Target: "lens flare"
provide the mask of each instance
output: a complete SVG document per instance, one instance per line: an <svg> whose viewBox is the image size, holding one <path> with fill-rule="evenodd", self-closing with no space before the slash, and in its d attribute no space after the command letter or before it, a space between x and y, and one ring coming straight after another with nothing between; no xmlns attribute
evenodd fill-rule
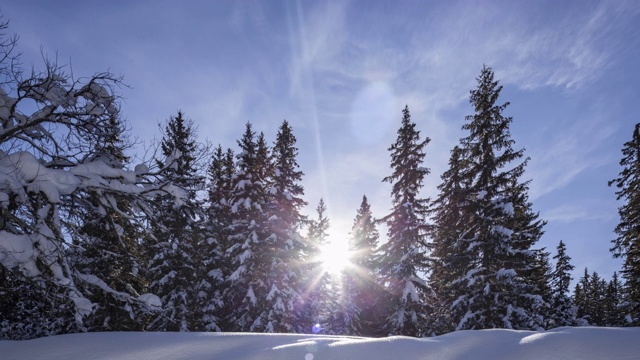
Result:
<svg viewBox="0 0 640 360"><path fill-rule="evenodd" d="M321 250L320 255L320 261L324 270L325 271L333 275L338 274L350 265L350 254L346 242L336 241L334 240L325 245Z"/></svg>

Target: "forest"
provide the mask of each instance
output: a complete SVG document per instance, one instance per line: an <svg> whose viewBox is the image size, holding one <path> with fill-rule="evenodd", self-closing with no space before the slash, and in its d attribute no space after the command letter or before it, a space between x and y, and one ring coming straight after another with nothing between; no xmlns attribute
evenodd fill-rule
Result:
<svg viewBox="0 0 640 360"><path fill-rule="evenodd" d="M528 195L529 181L521 179L529 159L509 133L512 118L504 114L509 104L500 98L502 88L491 67L483 66L468 99L474 112L463 120L464 136L451 151L448 170L442 174L436 199L420 197L424 179L430 175L426 153L430 140L411 117L409 106L402 109L396 140L389 148L389 174L382 180L391 186L391 212L373 215L366 195L361 198L349 237L349 265L340 272L328 271L320 259L330 221L323 200L315 205L316 217L303 216L306 203L294 129L283 120L275 139L268 139L248 122L235 148L211 147L197 140L197 123L179 111L162 124L161 140L139 164L125 154L136 145L120 110L117 90L123 79L108 72L77 80L55 61L45 60L42 70L25 70L20 61L16 36L9 36L6 21L0 28L0 339L27 339L66 333L108 331L184 331L310 333L380 337L389 335L432 336L460 330L497 328L535 330L567 326L639 326L640 320L640 220L637 215L640 204L640 125L636 126L629 142L622 144L621 172L610 182L623 204L611 255L623 258L623 268L608 281L587 268L572 288L573 265L562 240L553 253L537 245L547 223L534 211ZM386 235L377 231L384 224Z"/></svg>

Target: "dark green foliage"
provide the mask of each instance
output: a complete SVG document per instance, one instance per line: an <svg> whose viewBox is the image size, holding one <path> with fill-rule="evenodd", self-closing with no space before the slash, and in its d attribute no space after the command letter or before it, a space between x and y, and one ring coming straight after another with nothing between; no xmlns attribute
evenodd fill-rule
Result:
<svg viewBox="0 0 640 360"><path fill-rule="evenodd" d="M449 169L441 175L442 183L438 187L440 194L433 204L433 217L436 225L434 233L433 249L432 256L434 260L430 279L430 283L437 296L439 305L436 309L432 325L433 330L438 334L454 331L457 325L451 315L451 306L465 290L463 282L457 280L465 276L465 267L471 260L472 254L465 251L464 235L466 231L466 224L471 220L471 215L467 210L470 187L469 179L464 177L461 172L466 168L461 159L461 150L457 145L451 152L449 163Z"/></svg>
<svg viewBox="0 0 640 360"><path fill-rule="evenodd" d="M92 275L103 281L109 291L91 281L85 281L82 285L95 305L95 310L85 322L88 331L131 331L144 329L149 314L138 303L130 301L124 294L136 297L147 292L148 284L141 271L145 261L139 240L145 235L133 219L139 216L126 195L115 192L95 191L88 191L80 194L84 206L73 205L69 207L70 220L79 224L74 233L73 241L74 245L69 250L74 266L79 273ZM126 138L124 125L118 118L112 118L110 131L105 131L104 136L96 145L90 157L94 160L99 159L109 166L120 169L128 165L129 159L124 153L131 145ZM102 206L107 195L113 207Z"/></svg>
<svg viewBox="0 0 640 360"><path fill-rule="evenodd" d="M576 311L574 303L570 296L570 285L572 280L571 273L575 267L570 263L571 259L566 252L566 246L563 241L560 241L557 247L557 254L553 257L556 261L555 268L551 275L550 283L552 292L551 305L551 312L549 318L549 323L548 327L568 326L572 326L576 325Z"/></svg>
<svg viewBox="0 0 640 360"><path fill-rule="evenodd" d="M202 248L205 255L203 260L204 276L199 282L199 290L204 294L203 305L203 317L204 329L212 331L222 331L224 312L224 282L229 274L230 265L226 250L229 246L229 230L232 223L232 219L230 202L233 188L233 177L236 171L233 150L228 149L225 153L220 145L213 152L211 164L208 169L208 206L205 217L205 242Z"/></svg>
<svg viewBox="0 0 640 360"><path fill-rule="evenodd" d="M267 264L265 264L267 270L265 281L269 290L265 298L265 308L262 314L263 328L257 331L274 332L296 332L302 314L297 306L302 298L299 293L301 285L302 260L304 249L304 245L299 231L305 218L299 212L306 203L302 198L305 192L299 183L302 179L303 173L298 169L296 141L288 122L284 121L279 129L272 153L272 161L267 161L269 169L262 176L269 178L268 199L266 212L268 217L264 226L266 235L264 247ZM258 157L262 152L267 153L262 134L258 140Z"/></svg>
<svg viewBox="0 0 640 360"><path fill-rule="evenodd" d="M11 340L22 340L81 331L74 320L74 305L65 294L66 289L51 282L45 277L26 279L24 275L14 273L15 270L7 270L0 265L0 339Z"/></svg>
<svg viewBox="0 0 640 360"><path fill-rule="evenodd" d="M509 128L512 119L501 114L509 104L496 105L501 89L490 68L484 67L478 80L478 88L471 92L470 100L476 114L468 116L463 127L469 134L452 153L451 168L443 177L442 194L436 203L435 214L438 225L435 238L436 265L432 279L441 297L438 326L444 329L475 329L501 327L519 329L536 329L543 325L543 309L546 305L543 296L544 261L539 261L539 252L532 248L542 234L543 223L532 210L528 198L528 182L519 182L528 159L523 159L523 150L514 150ZM441 280L436 276L444 276L447 280Z"/></svg>
<svg viewBox="0 0 640 360"><path fill-rule="evenodd" d="M625 292L628 311L633 325L640 325L640 203L640 123L635 125L632 140L624 144L622 151L623 157L619 163L623 169L616 178L609 182L609 186L615 185L616 189L617 200L621 200L625 203L618 210L620 221L614 230L618 237L612 241L613 245L611 250L614 256L623 258L622 276L626 282Z"/></svg>
<svg viewBox="0 0 640 360"><path fill-rule="evenodd" d="M612 279L608 282L599 276L597 272L590 274L585 267L585 272L576 285L573 296L573 301L577 309L578 323L583 325L602 326L634 326L628 315L629 310L628 305L624 296L624 285L620 283L617 273L613 274Z"/></svg>
<svg viewBox="0 0 640 360"><path fill-rule="evenodd" d="M367 198L363 196L362 202L357 212L350 235L350 266L345 270L343 280L344 284L343 307L346 314L345 319L345 335L372 336L380 336L380 324L378 302L383 296L383 288L379 286L377 269L379 268L378 262L379 256L376 252L378 246L379 234Z"/></svg>
<svg viewBox="0 0 640 360"><path fill-rule="evenodd" d="M415 336L428 335L428 331L425 327L430 313L428 299L432 293L422 275L429 267L426 253L429 247L427 239L430 227L426 220L430 200L421 198L419 194L425 177L430 170L422 165L425 155L424 149L431 140L427 137L422 140L414 122L411 121L409 109L405 107L396 142L390 146L392 174L382 181L392 184L392 211L384 219L388 228L388 241L380 246L379 275L381 284L385 285L386 295L381 302L386 319L382 321L385 334Z"/></svg>
<svg viewBox="0 0 640 360"><path fill-rule="evenodd" d="M257 139L251 125L247 123L243 137L238 143L241 151L237 156L237 172L232 186L231 205L232 222L229 228L229 246L226 251L230 264L229 276L226 280L227 292L225 296L226 305L229 310L226 317L226 322L232 325L232 331L265 331L266 324L264 319L267 297L271 289L267 280L271 263L266 246L267 230L269 196L268 187L273 168L270 162L269 152L262 134Z"/></svg>
<svg viewBox="0 0 640 360"><path fill-rule="evenodd" d="M167 182L179 188L184 193L180 202L170 195L159 196L156 200L159 213L154 228L154 239L148 247L150 262L149 267L150 291L159 296L162 301L164 311L149 324L149 329L164 331L192 331L201 329L200 312L202 304L197 295L198 279L203 277L199 272L200 248L204 243L200 212L202 206L196 198L196 191L202 186L203 178L198 172L196 163L197 155L203 151L197 142L197 135L192 121L185 119L179 111L176 117L171 117L165 126L161 147L163 158L157 160L158 165L165 173Z"/></svg>
<svg viewBox="0 0 640 360"><path fill-rule="evenodd" d="M625 304L622 294L623 290L622 284L619 281L618 275L614 271L614 273L606 288L604 298L604 326L628 326L627 322L625 318L626 313Z"/></svg>

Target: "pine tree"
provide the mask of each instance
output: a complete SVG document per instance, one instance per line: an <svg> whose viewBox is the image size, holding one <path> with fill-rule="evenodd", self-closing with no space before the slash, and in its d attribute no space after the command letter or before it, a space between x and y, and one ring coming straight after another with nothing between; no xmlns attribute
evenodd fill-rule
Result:
<svg viewBox="0 0 640 360"><path fill-rule="evenodd" d="M572 280L571 273L575 267L570 263L571 259L566 253L566 246L564 242L560 241L557 247L557 254L552 258L556 259L556 265L551 277L552 295L551 307L552 311L550 319L550 327L567 326L576 326L576 317L575 306L569 294L570 290L569 288Z"/></svg>
<svg viewBox="0 0 640 360"><path fill-rule="evenodd" d="M343 307L346 314L345 319L345 335L374 336L379 335L379 321L377 311L377 300L382 297L381 289L377 285L378 254L376 252L378 246L379 234L366 196L364 196L357 212L350 234L350 264L344 275L344 284Z"/></svg>
<svg viewBox="0 0 640 360"><path fill-rule="evenodd" d="M429 204L429 200L418 197L425 177L430 170L422 165L425 154L424 149L431 140L427 137L422 140L414 122L411 121L408 105L403 111L403 117L397 140L390 148L392 174L382 181L392 184L392 210L384 219L388 228L388 241L381 245L380 270L381 283L386 285L387 298L384 307L386 317L384 330L387 334L415 336L428 335L424 325L428 320L429 311L427 304L431 291L422 275L428 269L427 252L430 246L427 237L430 227L426 219Z"/></svg>
<svg viewBox="0 0 640 360"><path fill-rule="evenodd" d="M175 185L185 193L184 202L176 202L168 196L162 196L157 199L160 215L155 226L155 242L150 246L151 258L149 268L150 290L161 298L164 311L149 324L150 329L165 331L191 331L200 329L200 300L197 295L197 281L201 277L199 273L201 259L199 255L203 239L199 212L202 206L196 198L196 191L202 187L203 179L197 169L197 156L203 152L197 141L197 135L193 122L184 118L182 113L178 112L177 116L170 118L165 125L161 148L163 158L157 160L158 166L166 172L167 181Z"/></svg>
<svg viewBox="0 0 640 360"><path fill-rule="evenodd" d="M494 78L493 70L485 66L479 76L477 89L471 91L470 101L476 113L467 117L462 129L468 131L469 135L461 140L458 164L464 167L456 172L464 178L457 182L464 187L465 200L461 208L462 231L446 232L454 246L438 256L444 257L444 265L459 264L463 267L457 271L459 277L452 280L456 285L446 293L444 307L451 310L451 323L455 325L455 329L507 328L520 329L536 329L542 327L544 320L539 315L546 304L539 290L539 282L536 278L537 251L532 248L542 234L544 224L532 210L528 198L528 182L519 182L528 160L522 160L523 150L514 150L509 128L512 118L501 115L509 103L496 105L502 88Z"/></svg>
<svg viewBox="0 0 640 360"><path fill-rule="evenodd" d="M625 202L618 210L620 222L614 230L618 237L612 241L613 245L611 250L614 256L623 259L622 277L626 280L625 295L628 305L628 309L632 324L636 326L640 325L640 219L637 215L640 209L640 123L635 125L632 140L624 144L622 151L623 157L619 163L623 169L616 178L609 182L609 187L615 184L617 199Z"/></svg>

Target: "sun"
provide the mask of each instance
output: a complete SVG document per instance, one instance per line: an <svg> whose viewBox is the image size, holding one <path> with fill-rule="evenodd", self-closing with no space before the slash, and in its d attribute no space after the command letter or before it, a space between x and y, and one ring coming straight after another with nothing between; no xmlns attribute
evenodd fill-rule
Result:
<svg viewBox="0 0 640 360"><path fill-rule="evenodd" d="M323 269L328 273L335 275L340 273L350 265L350 255L347 244L345 242L332 240L330 241L320 249L319 259Z"/></svg>

